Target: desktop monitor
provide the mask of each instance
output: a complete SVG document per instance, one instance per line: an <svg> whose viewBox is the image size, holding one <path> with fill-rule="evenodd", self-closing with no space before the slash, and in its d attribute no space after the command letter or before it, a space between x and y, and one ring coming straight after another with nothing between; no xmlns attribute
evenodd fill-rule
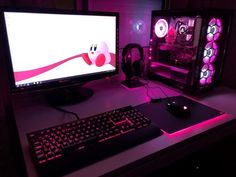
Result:
<svg viewBox="0 0 236 177"><path fill-rule="evenodd" d="M38 90L41 91L58 88L69 88L73 85L81 84L93 80L113 75L118 73L118 13L110 12L91 12L52 10L38 10L6 9L2 11L2 19L5 37L5 43L9 52L8 59L8 67L10 86L13 93L19 93Z"/></svg>

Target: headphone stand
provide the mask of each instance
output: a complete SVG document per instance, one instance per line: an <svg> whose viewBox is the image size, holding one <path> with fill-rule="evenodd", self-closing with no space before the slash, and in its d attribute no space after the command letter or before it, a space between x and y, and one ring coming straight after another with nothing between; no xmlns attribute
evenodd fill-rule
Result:
<svg viewBox="0 0 236 177"><path fill-rule="evenodd" d="M123 81L122 80L121 84L128 88L132 88L141 87L145 85L145 84L138 79L127 79Z"/></svg>

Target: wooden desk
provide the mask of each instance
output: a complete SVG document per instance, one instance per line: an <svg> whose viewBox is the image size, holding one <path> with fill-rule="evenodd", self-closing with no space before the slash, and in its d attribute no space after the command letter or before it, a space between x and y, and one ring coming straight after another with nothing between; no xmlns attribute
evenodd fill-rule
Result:
<svg viewBox="0 0 236 177"><path fill-rule="evenodd" d="M219 135L214 137L215 133L208 133L208 130L214 130L213 128L227 123L235 118L229 114L223 114L223 115L172 134L165 133L161 136L145 143L132 148L93 164L65 175L68 177L87 176L85 177L99 176L103 175L106 176L143 176L154 170L157 170L182 157L186 156L210 143L226 136L232 133L232 131L216 131ZM37 176L34 166L30 157L26 135L26 133L53 126L67 122L76 119L71 115L63 113L48 106L48 105L44 98L39 94L32 94L27 97L25 96L15 96L13 103L18 130L28 173L28 176L33 177ZM129 105L135 106L150 101L146 93L148 91L143 87L129 90L121 86L119 80L115 78L108 80L101 80L89 83L87 86L94 90L94 95L88 100L79 104L62 107L64 108L77 113L81 118L96 114L113 109ZM151 82L149 86L160 86L168 96L176 96L181 94L178 91L158 83ZM157 88L153 88L151 95L164 98L166 96ZM202 136L204 132L209 134L207 140Z"/></svg>

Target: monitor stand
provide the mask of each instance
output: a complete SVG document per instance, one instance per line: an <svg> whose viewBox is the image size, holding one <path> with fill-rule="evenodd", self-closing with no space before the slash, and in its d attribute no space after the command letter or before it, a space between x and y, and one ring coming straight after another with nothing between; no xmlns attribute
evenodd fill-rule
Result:
<svg viewBox="0 0 236 177"><path fill-rule="evenodd" d="M121 82L121 84L125 86L125 87L132 88L141 87L145 85L144 83L139 80L140 79L134 78L136 79L127 79Z"/></svg>
<svg viewBox="0 0 236 177"><path fill-rule="evenodd" d="M72 86L74 87L69 87L57 89L52 91L50 91L45 95L47 100L48 100L48 103L52 105L70 105L82 102L90 98L93 94L94 93L92 89L80 86Z"/></svg>

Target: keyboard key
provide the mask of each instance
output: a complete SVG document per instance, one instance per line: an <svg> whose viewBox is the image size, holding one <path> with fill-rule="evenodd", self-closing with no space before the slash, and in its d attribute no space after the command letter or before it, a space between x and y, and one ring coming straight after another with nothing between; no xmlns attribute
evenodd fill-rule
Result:
<svg viewBox="0 0 236 177"><path fill-rule="evenodd" d="M27 135L33 158L36 166L39 171L46 173L52 172L56 173L61 170L65 169L65 163L71 163L71 165L77 164L82 166L90 161L92 162L121 151L161 135L162 133L159 128L153 125L150 120L137 110L130 106L110 111L83 119L70 122L46 129L33 132ZM55 176L52 174L48 176Z"/></svg>

